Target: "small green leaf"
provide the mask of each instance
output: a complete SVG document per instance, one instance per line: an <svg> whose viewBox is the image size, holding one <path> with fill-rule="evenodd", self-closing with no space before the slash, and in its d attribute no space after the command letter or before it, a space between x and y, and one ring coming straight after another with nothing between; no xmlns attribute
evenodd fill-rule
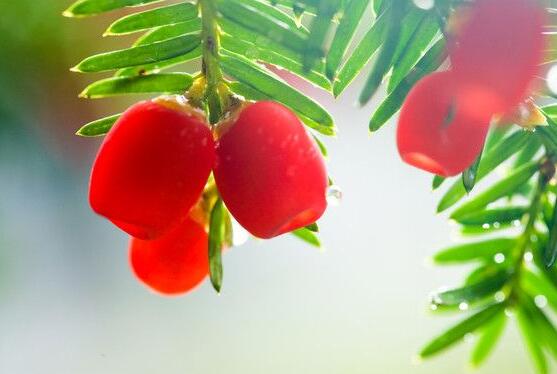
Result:
<svg viewBox="0 0 557 374"><path fill-rule="evenodd" d="M72 70L80 72L94 72L107 71L134 66L148 64L171 59L179 56L184 55L193 50L200 44L200 39L198 34L190 34L181 36L150 44L96 55L85 59L74 68Z"/></svg>
<svg viewBox="0 0 557 374"><path fill-rule="evenodd" d="M541 340L535 324L525 307L519 306L516 311L517 322L524 338L524 342L532 360L539 374L544 374L548 373L548 369L546 359L541 346L540 341Z"/></svg>
<svg viewBox="0 0 557 374"><path fill-rule="evenodd" d="M191 61L195 60L201 57L202 53L202 49L201 45L199 45L189 52L185 54L169 59L152 63L124 68L117 71L113 76L120 77L125 77L141 75L146 75L154 73Z"/></svg>
<svg viewBox="0 0 557 374"><path fill-rule="evenodd" d="M547 245L543 251L543 257L546 267L552 267L555 263L557 259L557 205L553 205L553 214L550 222L549 233L549 240Z"/></svg>
<svg viewBox="0 0 557 374"><path fill-rule="evenodd" d="M104 35L116 35L127 34L150 29L157 27L175 24L192 20L198 16L198 11L196 5L189 3L180 3L157 8L129 15L119 19L110 25Z"/></svg>
<svg viewBox="0 0 557 374"><path fill-rule="evenodd" d="M374 22L361 41L345 62L338 74L333 87L333 94L337 98L356 77L363 68L371 59L381 44L385 30L387 26L388 18L384 15L380 15Z"/></svg>
<svg viewBox="0 0 557 374"><path fill-rule="evenodd" d="M244 84L240 82L230 82L228 85L233 92L243 97L248 100L258 101L267 100L276 100L271 96L266 94L248 85ZM334 136L336 133L336 128L328 126L323 126L305 116L294 108L290 107L297 115L304 124L310 128L318 132L323 135L328 136Z"/></svg>
<svg viewBox="0 0 557 374"><path fill-rule="evenodd" d="M387 97L378 107L370 119L369 126L370 131L376 131L384 125L400 108L409 91L421 78L434 71L442 64L445 59L445 39L440 39L428 50L416 65L402 81Z"/></svg>
<svg viewBox="0 0 557 374"><path fill-rule="evenodd" d="M425 16L415 32L410 37L404 49L400 54L399 58L395 62L393 66L393 70L389 81L387 91L390 93L399 85L407 74L415 65L423 55L437 33L439 29L438 25L434 17L429 14Z"/></svg>
<svg viewBox="0 0 557 374"><path fill-rule="evenodd" d="M307 33L304 33L301 29L288 27L288 25L266 12L264 12L249 4L244 3L237 0L216 0L218 9L225 18L246 28L252 30L253 33L260 34L281 44L288 48L302 53L307 45Z"/></svg>
<svg viewBox="0 0 557 374"><path fill-rule="evenodd" d="M528 297L527 296L525 301L523 297L524 306L527 310L530 318L536 327L536 329L539 334L543 339L544 346L557 358L557 330L553 324L543 311L537 306L532 298Z"/></svg>
<svg viewBox="0 0 557 374"><path fill-rule="evenodd" d="M192 85L193 79L189 74L183 73L169 73L165 74L157 74L143 75L131 77L114 77L98 81L88 86L80 95L80 97L89 98L100 98L117 95L132 94L155 93L177 94L185 92Z"/></svg>
<svg viewBox="0 0 557 374"><path fill-rule="evenodd" d="M512 238L495 238L482 241L457 245L443 250L434 255L433 261L438 264L457 264L471 261L480 260L484 261L493 259L494 255L501 253L507 255L516 244L516 239Z"/></svg>
<svg viewBox="0 0 557 374"><path fill-rule="evenodd" d="M93 137L105 135L111 128L118 119L122 114L118 114L96 120L89 123L81 127L76 133L76 135L87 137Z"/></svg>
<svg viewBox="0 0 557 374"><path fill-rule="evenodd" d="M158 27L154 29L147 32L136 40L133 46L140 46L157 42L183 35L191 33L197 33L201 32L201 21L200 17L195 19L187 22L183 22L171 25L164 26Z"/></svg>
<svg viewBox="0 0 557 374"><path fill-rule="evenodd" d="M305 227L308 230L314 232L319 232L319 227L317 223L312 223L314 224L311 224Z"/></svg>
<svg viewBox="0 0 557 374"><path fill-rule="evenodd" d="M126 7L138 6L162 0L78 0L62 13L67 17L79 17L95 15L101 13Z"/></svg>
<svg viewBox="0 0 557 374"><path fill-rule="evenodd" d="M516 220L519 220L527 213L528 207L524 206L511 206L505 207L487 209L463 215L455 219L458 223L465 225L475 225L480 226L486 224L490 225L493 224L509 224Z"/></svg>
<svg viewBox="0 0 557 374"><path fill-rule="evenodd" d="M350 0L344 8L339 25L336 31L328 53L326 59L326 77L333 81L340 66L343 58L348 47L353 38L357 28L364 14L370 3L370 0Z"/></svg>
<svg viewBox="0 0 557 374"><path fill-rule="evenodd" d="M227 226L226 222L228 213L220 197L216 202L211 212L209 231L209 266L211 283L216 291L220 293L223 278L222 251L226 242L227 232Z"/></svg>
<svg viewBox="0 0 557 374"><path fill-rule="evenodd" d="M327 158L328 156L328 151L326 146L325 145L316 135L312 134L313 139L314 139L318 146L323 157Z"/></svg>
<svg viewBox="0 0 557 374"><path fill-rule="evenodd" d="M266 49L260 49L257 45L237 39L237 38L227 35L223 35L221 38L222 47L228 51L260 61L272 64L286 69L292 73L307 80L324 89L329 90L331 85L325 76L314 70L306 70L302 63L290 59L282 55Z"/></svg>
<svg viewBox="0 0 557 374"><path fill-rule="evenodd" d="M325 44L329 31L331 28L331 21L339 10L340 3L337 1L322 0L318 8L316 16L312 20L309 34L304 52L304 69L308 70L312 68L315 62L323 57Z"/></svg>
<svg viewBox="0 0 557 374"><path fill-rule="evenodd" d="M522 286L527 293L533 297L540 295L543 295L554 310L557 311L557 289L551 281L543 272L530 268L523 271L520 278Z"/></svg>
<svg viewBox="0 0 557 374"><path fill-rule="evenodd" d="M436 174L433 178L432 183L432 189L435 190L441 186L446 179L447 178L437 175Z"/></svg>
<svg viewBox="0 0 557 374"><path fill-rule="evenodd" d="M453 289L433 294L432 300L436 305L447 306L455 306L464 303L468 304L493 294L501 289L509 279L511 274L507 270L503 270L490 277L484 279L477 283L466 285L460 288Z"/></svg>
<svg viewBox="0 0 557 374"><path fill-rule="evenodd" d="M292 234L298 238L311 245L317 247L321 247L321 243L316 233L306 228L302 228L292 231Z"/></svg>
<svg viewBox="0 0 557 374"><path fill-rule="evenodd" d="M469 193L470 193L475 185L477 177L477 172L481 159L482 155L482 151L480 153L473 164L462 173L462 182L464 187L468 194Z"/></svg>
<svg viewBox="0 0 557 374"><path fill-rule="evenodd" d="M474 331L488 322L504 310L505 304L501 303L493 304L478 312L462 321L431 341L424 347L420 353L421 358L428 358L448 348L462 339L467 334Z"/></svg>
<svg viewBox="0 0 557 374"><path fill-rule="evenodd" d="M258 50L262 50L271 51L282 56L283 57L296 62L302 65L303 63L303 54L299 51L295 51L286 47L280 43L273 40L263 35L255 33L251 30L224 18L219 21L219 25L224 34L244 42L248 42L256 46ZM315 66L313 70L315 71L322 72L324 68L324 64L322 62L319 66Z"/></svg>
<svg viewBox="0 0 557 374"><path fill-rule="evenodd" d="M333 121L329 113L313 100L288 85L284 82L272 76L263 69L249 60L242 56L225 51L220 60L223 71L240 82L266 95L300 113L314 121L321 126L334 129Z"/></svg>
<svg viewBox="0 0 557 374"><path fill-rule="evenodd" d="M538 171L539 167L538 162L530 162L517 169L506 177L502 179L495 184L472 199L463 204L451 214L451 218L457 219L457 218L484 208L489 204L503 197L508 196L524 184Z"/></svg>
<svg viewBox="0 0 557 374"><path fill-rule="evenodd" d="M507 319L504 313L500 313L482 327L479 332L480 336L472 352L470 361L473 367L479 367L489 356L493 351L505 328Z"/></svg>
<svg viewBox="0 0 557 374"><path fill-rule="evenodd" d="M525 163L531 161L536 155L542 147L542 143L538 137L531 137L527 143L522 150L518 153L516 158L513 164L513 168L519 167Z"/></svg>
<svg viewBox="0 0 557 374"><path fill-rule="evenodd" d="M481 180L507 159L524 147L530 137L531 133L525 131L519 130L500 141L485 153L480 162L476 178L476 182ZM441 200L437 208L437 212L442 212L457 203L460 199L466 195L466 191L461 181L457 180L447 191Z"/></svg>
<svg viewBox="0 0 557 374"><path fill-rule="evenodd" d="M384 77L388 72L392 65L392 60L395 55L400 38L402 26L400 19L402 17L405 6L404 0L391 0L392 4L388 12L389 20L385 38L378 56L366 81L358 100L361 106L367 103L375 93L381 84Z"/></svg>

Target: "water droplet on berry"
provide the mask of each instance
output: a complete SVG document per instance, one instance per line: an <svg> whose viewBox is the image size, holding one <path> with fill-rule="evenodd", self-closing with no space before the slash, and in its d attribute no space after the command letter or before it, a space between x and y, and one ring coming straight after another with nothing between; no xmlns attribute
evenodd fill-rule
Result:
<svg viewBox="0 0 557 374"><path fill-rule="evenodd" d="M529 252L524 253L524 257L523 257L525 262L532 262L533 260L533 253L528 251Z"/></svg>
<svg viewBox="0 0 557 374"><path fill-rule="evenodd" d="M328 187L327 192L327 203L333 206L339 206L341 202L343 197L343 193L339 186L335 185L332 185Z"/></svg>
<svg viewBox="0 0 557 374"><path fill-rule="evenodd" d="M468 303L464 302L463 302L459 304L459 310L464 311L468 310L469 306Z"/></svg>

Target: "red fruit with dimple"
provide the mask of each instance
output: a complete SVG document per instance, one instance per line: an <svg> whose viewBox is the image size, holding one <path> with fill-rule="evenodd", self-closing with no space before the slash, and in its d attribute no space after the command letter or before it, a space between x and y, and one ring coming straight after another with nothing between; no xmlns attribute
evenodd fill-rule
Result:
<svg viewBox="0 0 557 374"><path fill-rule="evenodd" d="M489 124L489 115L482 120L471 117L468 112L464 110L457 99L453 77L451 72L438 72L425 77L415 85L408 95L402 107L398 123L397 136L398 151L404 161L418 168L443 176L452 176L462 172L473 163L483 147Z"/></svg>
<svg viewBox="0 0 557 374"><path fill-rule="evenodd" d="M188 217L184 222L157 239L153 240L142 240L132 237L130 245L130 264L136 277L153 290L166 295L176 295L190 291L202 282L209 272L208 247L208 236L202 225Z"/></svg>
<svg viewBox="0 0 557 374"><path fill-rule="evenodd" d="M536 0L476 0L467 13L467 19L459 31L451 48L451 62L463 106L473 114L481 117L486 114L501 113L508 111L526 97L541 63L544 44L544 38L542 34L544 21L544 10Z"/></svg>
<svg viewBox="0 0 557 374"><path fill-rule="evenodd" d="M326 208L326 192L328 180L324 161L316 144L294 113L282 105L275 102L263 101L247 105L227 123L222 124L223 130L217 144L217 158L214 170L216 183L224 202L236 220L253 235L260 238L271 238L315 222L323 213Z"/></svg>
<svg viewBox="0 0 557 374"><path fill-rule="evenodd" d="M214 163L214 140L203 116L189 106L168 98L138 103L127 110L111 129L100 149L93 167L90 184L90 203L94 211L110 220L119 227L131 235L141 239L152 239L157 238L183 221L201 194Z"/></svg>

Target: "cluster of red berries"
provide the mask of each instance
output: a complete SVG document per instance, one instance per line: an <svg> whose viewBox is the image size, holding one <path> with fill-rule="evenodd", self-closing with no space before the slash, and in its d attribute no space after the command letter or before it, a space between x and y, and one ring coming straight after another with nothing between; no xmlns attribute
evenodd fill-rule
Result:
<svg viewBox="0 0 557 374"><path fill-rule="evenodd" d="M465 19L462 25L456 32L449 46L451 70L431 74L416 84L407 96L400 113L397 136L399 153L404 161L421 169L443 176L452 176L462 172L473 163L482 149L491 119L496 114L503 114L511 110L527 97L542 59L544 44L543 34L544 10L535 0L476 0L469 8L463 9L456 15Z"/></svg>
<svg viewBox="0 0 557 374"><path fill-rule="evenodd" d="M137 277L151 288L163 294L176 294L186 292L200 283L209 272L208 246L208 214L210 202L202 195L212 171L218 191L231 214L248 232L257 237L267 239L314 223L325 211L328 179L324 161L316 144L295 114L280 104L268 101L245 104L211 131L203 113L176 97L165 97L135 104L123 114L107 135L100 149L93 167L90 184L90 203L94 211L107 218L117 226L132 236L130 248L130 263Z"/></svg>

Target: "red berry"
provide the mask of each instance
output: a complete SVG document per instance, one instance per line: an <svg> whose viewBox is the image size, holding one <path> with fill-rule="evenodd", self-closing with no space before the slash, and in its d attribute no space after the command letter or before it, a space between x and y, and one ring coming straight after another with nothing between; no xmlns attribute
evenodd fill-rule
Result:
<svg viewBox="0 0 557 374"><path fill-rule="evenodd" d="M142 240L132 237L130 245L130 264L137 278L152 289L163 294L172 295L184 293L191 290L202 282L207 275L209 267L208 252L208 235L202 226L191 218L187 218L185 221L156 240Z"/></svg>
<svg viewBox="0 0 557 374"><path fill-rule="evenodd" d="M217 146L217 158L214 171L217 186L227 207L238 222L253 235L260 238L270 238L315 222L323 213L326 207L326 192L328 180L324 161L314 141L294 113L282 105L274 102L262 101L245 107L226 124Z"/></svg>
<svg viewBox="0 0 557 374"><path fill-rule="evenodd" d="M155 239L185 219L189 211L199 198L205 185L214 163L214 141L204 117L188 106L169 99L157 99L136 104L125 112L110 131L100 149L93 167L90 184L90 203L94 211L110 220L119 227L131 235L141 239Z"/></svg>
<svg viewBox="0 0 557 374"><path fill-rule="evenodd" d="M542 34L544 21L544 9L534 0L476 0L469 11L468 18L459 32L451 49L451 62L459 87L459 94L463 96L462 104L468 106L468 110L481 116L487 111L491 114L506 112L516 105L528 95L528 91L536 75L539 71L544 45L544 39Z"/></svg>
<svg viewBox="0 0 557 374"><path fill-rule="evenodd" d="M458 174L472 164L482 149L488 128L489 120L487 116L483 121L471 118L467 112L462 110L460 103L456 98L455 87L451 72L438 72L425 77L415 85L408 95L402 107L399 119L397 134L397 140L399 152L404 161L418 168L443 176L450 176Z"/></svg>

